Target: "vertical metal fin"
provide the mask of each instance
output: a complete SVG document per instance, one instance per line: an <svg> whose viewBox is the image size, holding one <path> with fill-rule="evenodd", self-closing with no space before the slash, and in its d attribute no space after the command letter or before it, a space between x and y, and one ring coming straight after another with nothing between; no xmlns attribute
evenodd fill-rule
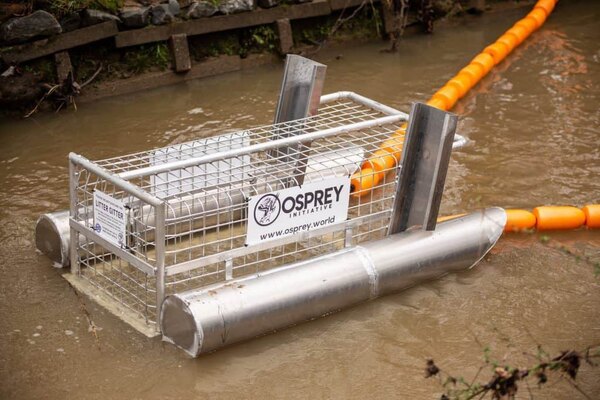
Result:
<svg viewBox="0 0 600 400"><path fill-rule="evenodd" d="M458 117L454 114L420 103L413 103L406 133L404 148L398 174L398 182L388 234L392 234L404 231L411 227L418 226L425 230L431 230L435 229L456 128Z"/></svg>
<svg viewBox="0 0 600 400"><path fill-rule="evenodd" d="M277 105L274 123L286 122L311 116L318 114L317 113L325 79L326 65L311 60L297 55L287 55L285 69L278 103Z"/></svg>
<svg viewBox="0 0 600 400"><path fill-rule="evenodd" d="M317 113L324 84L326 69L325 65L297 55L287 55L284 75L274 121L275 124L297 120L316 115ZM295 167L288 186L302 185L304 180L310 143L299 143L299 144L273 150L270 154L284 163L294 163ZM277 134L272 138L275 140L302 133L303 127L295 124L284 127L279 127Z"/></svg>

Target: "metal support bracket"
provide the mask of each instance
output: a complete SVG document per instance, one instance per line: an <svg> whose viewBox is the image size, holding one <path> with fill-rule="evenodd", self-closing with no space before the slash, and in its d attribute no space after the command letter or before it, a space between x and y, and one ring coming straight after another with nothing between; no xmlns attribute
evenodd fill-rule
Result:
<svg viewBox="0 0 600 400"><path fill-rule="evenodd" d="M352 247L353 241L353 231L352 226L348 226L345 228L344 247L347 248Z"/></svg>
<svg viewBox="0 0 600 400"><path fill-rule="evenodd" d="M420 103L413 103L409 119L401 161L398 167L398 184L396 190L393 209L388 234L393 234L404 231L409 228L418 226L422 229L431 231L435 229L457 124L458 117L454 114Z"/></svg>
<svg viewBox="0 0 600 400"><path fill-rule="evenodd" d="M233 259L231 258L227 258L225 261L225 279L228 281L233 279Z"/></svg>

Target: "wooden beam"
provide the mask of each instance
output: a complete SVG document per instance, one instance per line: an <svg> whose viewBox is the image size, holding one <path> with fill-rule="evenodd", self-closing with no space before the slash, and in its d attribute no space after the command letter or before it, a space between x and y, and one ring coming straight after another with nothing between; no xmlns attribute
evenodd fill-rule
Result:
<svg viewBox="0 0 600 400"><path fill-rule="evenodd" d="M50 38L37 41L23 45L11 47L5 52L1 56L4 62L8 64L12 64L27 61L93 42L117 35L118 29L115 21L108 21L106 22L69 32L57 35Z"/></svg>
<svg viewBox="0 0 600 400"><path fill-rule="evenodd" d="M182 82L186 80L211 76L221 73L236 71L241 69L241 64L239 56L223 56L216 58L211 58L194 65L192 69L186 74L176 74L169 70L144 74L125 79L120 79L101 83L97 86L90 88L86 87L84 92L77 99L78 102L84 102L110 96L121 95Z"/></svg>
<svg viewBox="0 0 600 400"><path fill-rule="evenodd" d="M115 38L116 47L119 48L166 40L173 35L183 33L191 36L242 28L253 26L273 23L280 19L287 18L291 20L327 15L331 14L331 9L327 0L316 0L313 2L287 6L280 6L268 9L258 9L251 12L197 19L184 22L179 22L168 25L138 29L120 32Z"/></svg>
<svg viewBox="0 0 600 400"><path fill-rule="evenodd" d="M363 2L365 0L329 0L331 10L335 11L340 10L347 8L351 8L360 6ZM366 6L370 7L368 0L367 0L367 4ZM379 1L373 1L375 2L373 3L377 2Z"/></svg>

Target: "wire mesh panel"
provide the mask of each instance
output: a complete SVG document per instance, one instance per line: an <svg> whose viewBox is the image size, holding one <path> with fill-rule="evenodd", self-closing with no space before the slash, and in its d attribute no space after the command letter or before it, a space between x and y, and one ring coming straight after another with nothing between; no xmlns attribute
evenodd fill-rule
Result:
<svg viewBox="0 0 600 400"><path fill-rule="evenodd" d="M198 288L331 252L350 245L383 237L388 225L396 183L394 166L368 168L368 161L389 140L407 118L405 114L349 92L341 92L323 97L318 116L279 124L264 126L224 135L94 162L72 155L71 160L71 217L74 271L114 299L151 323L156 323L161 300L167 294ZM340 178L349 178L363 167L362 180L377 173L379 184L367 191L353 191L347 206L347 219L321 225L291 227L259 242L250 242L248 236L250 215L249 200L270 193L280 193L291 188L301 188ZM107 239L106 233L98 232L97 191L115 200L117 210L122 203L125 216L122 241Z"/></svg>

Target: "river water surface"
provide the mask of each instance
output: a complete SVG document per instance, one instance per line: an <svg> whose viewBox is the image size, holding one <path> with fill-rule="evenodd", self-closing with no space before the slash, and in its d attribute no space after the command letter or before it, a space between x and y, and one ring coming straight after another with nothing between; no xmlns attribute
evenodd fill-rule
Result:
<svg viewBox="0 0 600 400"><path fill-rule="evenodd" d="M67 153L73 151L95 160L217 134L221 130L268 123L272 120L282 71L279 64L79 106L79 110L37 116L23 121L0 121L0 399L221 399L258 398L439 399L440 388L436 381L423 379L425 360L432 357L443 369L472 380L482 363L484 347L489 346L493 357L515 366L531 366L538 342L551 354L600 343L600 282L586 258L600 262L600 231L549 233L550 242L539 234L506 235L489 256L473 270L454 275L314 321L194 359L158 340L145 338L88 299L79 299L47 258L35 252L33 230L38 214L68 208ZM600 204L600 1L562 1L544 27L500 65L453 110L462 116L458 131L471 141L467 147L453 154L442 204L443 215L492 206L531 208L544 204ZM398 54L381 53L383 42L325 49L315 58L328 65L326 91L351 90L406 111L412 101L423 101L483 48L528 11L519 9L464 20L427 36L412 36L402 43ZM563 380L551 377L551 384L539 391L531 384L535 398L552 399L584 398ZM600 398L600 369L583 365L577 382L591 398ZM89 331L82 300L98 328L98 340ZM566 245L580 256L576 257L558 249ZM526 387L521 387L521 397L530 398Z"/></svg>

